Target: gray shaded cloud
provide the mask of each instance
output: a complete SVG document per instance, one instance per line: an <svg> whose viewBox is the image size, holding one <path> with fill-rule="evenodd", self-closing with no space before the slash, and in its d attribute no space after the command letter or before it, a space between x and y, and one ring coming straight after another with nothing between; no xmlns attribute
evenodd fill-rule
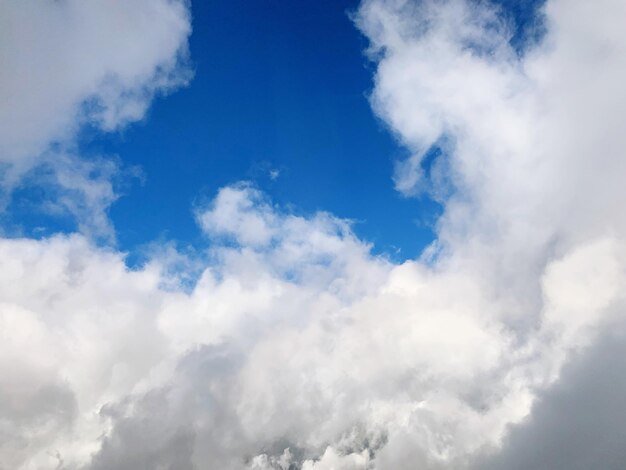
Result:
<svg viewBox="0 0 626 470"><path fill-rule="evenodd" d="M139 400L132 402L132 410L125 409L130 403L121 403L104 407L101 411L102 416L111 420L113 432L104 438L100 450L93 458L88 467L91 470L107 470L111 469L132 470L141 468L152 469L192 470L196 468L192 461L195 438L195 432L183 422L184 413L180 407L172 407L168 395L168 389L151 391Z"/></svg>
<svg viewBox="0 0 626 470"><path fill-rule="evenodd" d="M584 470L592 468L601 468L607 470L621 470L626 462L626 408L623 401L626 396L626 331L623 324L610 326L595 339L593 346L573 356L563 370L559 380L553 387L540 394L528 418L522 423L512 426L503 447L491 457L482 459L474 468L484 470Z"/></svg>

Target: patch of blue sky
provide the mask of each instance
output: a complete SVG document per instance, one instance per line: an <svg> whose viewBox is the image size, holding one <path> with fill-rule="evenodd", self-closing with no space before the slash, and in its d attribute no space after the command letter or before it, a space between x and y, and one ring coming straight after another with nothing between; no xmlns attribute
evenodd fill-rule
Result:
<svg viewBox="0 0 626 470"><path fill-rule="evenodd" d="M372 243L374 253L384 253L398 261L417 257L434 238L433 226L442 207L426 195L408 199L397 192L392 181L394 162L408 155L374 115L366 98L372 87L374 67L363 54L367 44L347 14L359 4L352 0L283 1L279 0L234 0L213 2L192 2L193 33L190 39L190 52L195 75L189 86L154 102L146 119L119 132L106 134L87 128L82 131L79 146L82 155L118 155L126 167L141 166L145 178L126 186L122 196L110 209L119 248L130 253L129 261L140 259L144 246L156 240L176 240L180 246L201 246L206 243L193 217L193 207L211 199L220 187L243 180L251 181L277 204L294 212L308 214L323 210L353 221L356 235ZM26 186L13 200L13 223L5 221L5 227L20 226L29 236L73 229L69 219L32 211L32 203L46 196ZM514 44L520 52L537 31L537 11L541 1L498 0L515 27Z"/></svg>

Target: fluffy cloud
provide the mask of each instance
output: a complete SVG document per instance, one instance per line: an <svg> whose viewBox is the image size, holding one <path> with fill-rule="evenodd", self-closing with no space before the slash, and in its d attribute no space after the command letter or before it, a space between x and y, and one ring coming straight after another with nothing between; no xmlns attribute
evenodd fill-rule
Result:
<svg viewBox="0 0 626 470"><path fill-rule="evenodd" d="M118 129L130 122L142 119L153 97L185 84L191 75L187 64L187 39L191 31L189 10L186 1L150 0L84 2L73 0L39 2L27 0L22 2L2 2L0 9L2 24L0 31L0 177L3 205L7 204L11 192L29 170L43 163L56 176L50 180L39 180L38 184L51 183L55 190L78 192L88 206L87 211L76 208L74 203L63 205L64 209L78 218L79 222L98 234L111 235L111 228L105 225L104 211L112 201L113 186L108 179L89 181L89 176L97 162L66 164L67 156L76 153L74 138L81 126L88 125L107 131ZM105 194L99 195L85 186L102 187L106 183ZM100 212L95 222L85 215ZM111 165L110 161L104 161L103 174Z"/></svg>
<svg viewBox="0 0 626 470"><path fill-rule="evenodd" d="M58 236L45 241L5 240L1 243L3 348L0 356L4 371L1 387L4 409L2 463L7 468L68 468L98 469L173 466L180 468L290 468L399 468L418 461L426 468L444 468L499 442L507 426L528 414L534 391L553 380L567 347L588 336L585 329L598 323L597 313L615 307L623 277L616 268L617 246L610 240L587 246L549 265L544 280L546 325L521 342L504 324L507 303L483 291L479 278L413 261L397 266L369 255L369 247L355 239L345 222L320 213L307 218L280 211L248 184L224 188L198 219L213 220L228 212L232 225L208 226L211 238L229 232L229 239L214 244L207 256L208 262L194 288L189 293L170 276L167 256L137 271L128 271L121 254L93 246L82 236ZM253 216L271 222L273 242L243 244L240 220ZM587 284L589 260L596 260L593 277L602 287L600 296L581 293L574 304L582 314L575 323L562 315L573 303L564 291L579 291ZM240 202L233 213L232 200Z"/></svg>
<svg viewBox="0 0 626 470"><path fill-rule="evenodd" d="M521 56L510 48L508 27L490 4L457 0L435 1L365 0L355 18L370 40L378 65L372 101L375 109L414 155L397 169L397 188L406 192L428 191L444 203L437 240L420 259L398 265L376 255L352 233L349 223L324 213L301 216L278 207L246 182L222 188L211 203L197 209L196 217L210 242L205 252L193 260L168 250L153 257L142 269L128 270L122 253L93 245L84 235L60 235L44 240L0 240L0 469L94 469L181 468L347 470L414 468L426 469L572 467L584 445L617 468L624 460L618 444L602 447L590 434L621 436L621 422L609 418L618 401L607 384L623 382L618 363L613 375L603 375L597 367L621 355L623 337L606 333L624 328L626 265L626 228L621 212L626 194L623 184L626 142L620 128L623 121L626 42L618 20L626 11L620 1L551 0L545 7L547 34L542 43ZM586 406L600 388L605 424L589 421ZM557 428L561 421L580 428L576 448L565 446ZM434 144L445 150L428 172L422 169L422 160ZM528 460L538 446L537 435L555 444Z"/></svg>

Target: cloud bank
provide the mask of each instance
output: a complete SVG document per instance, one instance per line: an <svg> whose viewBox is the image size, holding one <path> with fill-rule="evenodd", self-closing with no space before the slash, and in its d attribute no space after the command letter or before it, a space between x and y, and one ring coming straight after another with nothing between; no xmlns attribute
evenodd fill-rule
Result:
<svg viewBox="0 0 626 470"><path fill-rule="evenodd" d="M604 468L623 468L623 451L611 438L625 433L616 416L625 381L621 361L625 318L626 224L623 217L626 137L622 131L626 101L626 40L620 20L626 12L622 1L549 0L545 6L546 35L538 45L521 55L510 47L511 28L492 4L457 0L434 1L366 0L355 15L356 24L371 42L370 54L378 62L371 105L413 155L397 167L396 186L405 193L427 192L444 204L435 242L420 259L398 264L370 253L371 246L355 237L348 222L323 212L302 216L276 206L258 189L245 182L222 188L211 202L195 213L209 244L203 255L187 257L173 249L161 249L142 269L128 270L122 252L94 245L84 234L57 235L43 240L0 239L0 469L134 469L141 468L290 470L582 468L581 448ZM85 114L104 129L113 128L146 112L133 93L149 98L162 85L159 64L176 62L187 13L182 3L135 2L137 16L180 28L129 39L138 49L159 50L123 84L132 97L123 107L102 90ZM60 127L24 139L24 155L34 155L68 129ZM93 62L98 71L129 60L123 47ZM76 126L76 101L85 97L82 86L73 89L62 114ZM14 133L1 143L18 159L20 119ZM443 150L427 170L422 161L434 145ZM577 446L566 445L562 425L566 425ZM58 2L49 7L58 13L74 3ZM36 115L41 97L23 115ZM599 415L589 413L601 396ZM14 96L27 95L16 81Z"/></svg>

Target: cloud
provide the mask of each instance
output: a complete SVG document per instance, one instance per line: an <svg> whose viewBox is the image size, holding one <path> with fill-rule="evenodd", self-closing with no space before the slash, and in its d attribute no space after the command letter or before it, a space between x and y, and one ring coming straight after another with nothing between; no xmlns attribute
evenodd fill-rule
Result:
<svg viewBox="0 0 626 470"><path fill-rule="evenodd" d="M397 186L408 194L426 190L441 200L445 208L437 226L437 240L420 259L398 264L370 252L371 246L355 237L349 222L327 213L298 214L275 205L258 189L245 182L222 188L208 204L196 208L196 218L207 239L206 251L188 258L168 248L154 254L142 268L128 269L120 252L96 245L82 234L58 235L42 240L0 239L0 407L0 468L35 469L184 468L259 469L428 469L519 468L574 463L584 446L604 462L624 462L618 445L602 446L591 434L620 436L619 421L608 419L617 402L599 368L619 356L624 338L606 333L624 328L626 265L626 227L621 213L626 193L622 183L626 142L622 133L626 43L619 20L626 7L618 1L551 0L545 7L546 37L522 56L509 46L510 29L493 6L485 2L366 0L356 15L356 22L370 40L377 68L372 99L374 108L414 156L397 168ZM434 144L444 149L429 173L420 170L421 160ZM590 395L602 395L602 424L588 419ZM556 428L560 422L572 423L577 446L565 446ZM535 435L555 443L528 459L539 444ZM106 118L93 118L107 129Z"/></svg>
<svg viewBox="0 0 626 470"><path fill-rule="evenodd" d="M571 324L562 321L561 291L574 288L590 259L597 260L594 276L618 286L624 281L614 269L612 241L587 247L552 265L544 281L553 320L522 343L499 320L507 305L482 290L481 280L444 268L434 269L416 261L397 266L369 254L369 247L356 239L345 222L323 213L299 217L272 205L258 190L244 184L224 188L198 217L209 221L217 214L228 212L233 225L207 228L208 236L225 232L234 237L213 243L201 276L190 293L169 276L168 256L156 257L141 270L129 271L120 253L92 246L83 236L58 236L44 241L3 239L0 249L4 265L0 296L4 301L1 318L7 326L0 358L12 371L1 384L6 412L2 465L8 468L55 468L62 461L66 468L132 468L150 466L245 468L280 468L288 464L308 468L399 468L416 461L428 468L447 468L487 445L496 445L509 424L526 416L536 388L553 380L567 346L595 321L594 317ZM263 244L247 242L238 220L253 215L270 223L272 236ZM613 287L600 297L579 302L592 309L607 309L619 296ZM56 411L47 413L38 403L48 403Z"/></svg>
<svg viewBox="0 0 626 470"><path fill-rule="evenodd" d="M53 187L63 190L82 192L91 213L99 212L100 219L107 219L104 210L113 201L109 194L93 199L93 191L83 191L76 181L84 179L83 166L97 166L96 160L69 166L64 164L65 155L78 153L74 139L81 126L92 126L106 132L115 130L143 118L154 96L165 93L187 83L192 75L188 66L187 39L191 31L189 10L186 1L152 0L136 0L121 2L97 1L86 3L74 0L1 2L0 15L3 19L0 35L1 62L0 70L0 179L5 207L12 192L27 172L42 163L59 174ZM110 227L102 228L103 220L93 222L70 206L68 211L93 231L111 231ZM92 181L94 188L101 183Z"/></svg>
<svg viewBox="0 0 626 470"><path fill-rule="evenodd" d="M609 470L616 470L622 468L626 459L626 453L623 447L626 431L624 420L623 396L626 391L626 376L623 361L626 345L623 324L613 325L613 331L605 332L586 353L565 368L559 381L554 387L540 395L529 419L512 428L502 450L480 461L475 467L486 470L505 469L527 469L582 470L596 466Z"/></svg>

